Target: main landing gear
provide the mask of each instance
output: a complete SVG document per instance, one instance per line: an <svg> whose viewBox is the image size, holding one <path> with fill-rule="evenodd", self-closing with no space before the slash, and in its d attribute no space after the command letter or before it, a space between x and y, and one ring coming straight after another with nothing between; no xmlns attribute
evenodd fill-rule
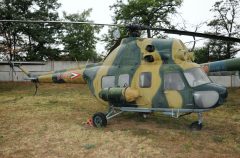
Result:
<svg viewBox="0 0 240 158"><path fill-rule="evenodd" d="M107 113L98 112L93 115L91 120L91 124L95 127L101 128L102 127L106 127L108 122L108 120L112 119L112 118L117 116L124 112L136 112L140 113L145 119L148 115L146 114L149 114L149 111L146 111L146 109L128 108L119 107L115 107L112 105L110 105ZM202 129L203 125L203 120L202 111L198 111L198 121L193 122L190 126L190 129L195 131L199 131ZM176 119L177 118L181 117L179 116L184 116L190 114L191 112L180 115L177 115ZM165 109L161 109L158 111L163 110ZM157 111L156 109L155 111ZM173 114L172 116L174 116Z"/></svg>
<svg viewBox="0 0 240 158"><path fill-rule="evenodd" d="M94 127L99 127L97 128L106 127L107 125L107 121L116 116L122 113L123 111L115 109L112 105L109 108L109 112L108 110L107 114L105 114L101 112L95 113L92 118L92 122Z"/></svg>
<svg viewBox="0 0 240 158"><path fill-rule="evenodd" d="M199 131L201 130L203 126L202 122L203 120L202 113L198 113L198 121L193 122L190 126L191 131L192 130Z"/></svg>
<svg viewBox="0 0 240 158"><path fill-rule="evenodd" d="M105 114L100 112L96 113L95 113L92 118L92 122L94 127L106 127L107 123L107 119Z"/></svg>

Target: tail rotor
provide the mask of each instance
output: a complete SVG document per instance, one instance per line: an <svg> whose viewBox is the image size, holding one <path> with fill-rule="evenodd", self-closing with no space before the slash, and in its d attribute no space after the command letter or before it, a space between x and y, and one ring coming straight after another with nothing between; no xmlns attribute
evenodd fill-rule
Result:
<svg viewBox="0 0 240 158"><path fill-rule="evenodd" d="M18 67L21 71L22 69L22 73L23 71L25 75L27 75L28 78L24 79L26 80L30 80L34 85L35 89L34 96L37 94L39 86L38 83L39 83L37 78L33 76L32 75L32 74L24 69L21 65L22 64L17 63L17 64L13 62L10 61L8 62L12 70L12 71L15 75L16 77L16 72L14 68L14 67Z"/></svg>

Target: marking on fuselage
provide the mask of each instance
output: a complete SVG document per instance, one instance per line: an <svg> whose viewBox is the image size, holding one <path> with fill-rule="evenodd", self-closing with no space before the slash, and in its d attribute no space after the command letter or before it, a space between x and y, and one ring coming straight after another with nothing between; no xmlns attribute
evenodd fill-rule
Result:
<svg viewBox="0 0 240 158"><path fill-rule="evenodd" d="M81 74L75 72L71 72L70 77L70 79L74 79L80 76Z"/></svg>

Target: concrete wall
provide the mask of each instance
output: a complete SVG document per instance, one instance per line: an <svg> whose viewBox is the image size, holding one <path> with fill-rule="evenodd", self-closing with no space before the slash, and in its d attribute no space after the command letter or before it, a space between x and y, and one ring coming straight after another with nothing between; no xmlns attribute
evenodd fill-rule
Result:
<svg viewBox="0 0 240 158"><path fill-rule="evenodd" d="M38 75L46 73L53 71L64 69L69 69L78 67L80 65L84 65L87 63L85 62L67 61L50 61L43 65L23 65L22 67L30 72L35 75ZM0 81L26 81L24 80L28 77L19 69L20 68L14 67L14 71L16 72L13 72L9 65L0 65Z"/></svg>
<svg viewBox="0 0 240 158"><path fill-rule="evenodd" d="M212 81L216 83L220 84L226 87L240 87L240 79L238 74L234 75L228 76L209 76Z"/></svg>
<svg viewBox="0 0 240 158"><path fill-rule="evenodd" d="M84 65L87 63L85 62L65 61L49 61L51 62L46 62L46 64L44 65L24 65L23 67L27 70L34 74L38 75L46 73L53 71L64 69L76 68L77 67L80 65ZM26 81L24 80L28 77L26 75L22 73L23 72L16 67L14 68L16 72L12 72L12 69L7 65L0 65L0 81ZM240 87L240 82L239 73L234 74L236 75L224 76L210 76L213 82L223 85L227 87Z"/></svg>

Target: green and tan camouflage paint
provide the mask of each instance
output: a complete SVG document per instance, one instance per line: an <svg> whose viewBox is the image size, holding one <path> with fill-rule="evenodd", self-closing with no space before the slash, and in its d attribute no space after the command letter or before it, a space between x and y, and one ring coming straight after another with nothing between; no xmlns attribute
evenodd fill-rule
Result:
<svg viewBox="0 0 240 158"><path fill-rule="evenodd" d="M172 90L164 91L163 78L165 72L179 72L181 73L187 69L198 67L201 67L197 64L192 62L187 49L181 41L177 39L162 39L142 38L130 37L122 40L121 44L109 54L107 58L103 62L95 64L89 64L84 67L75 69L58 71L48 74L39 76L38 78L39 82L69 83L89 84L88 85L93 95L102 103L107 105L109 104L98 96L102 89L102 77L107 76L116 76L115 85L117 85L119 75L124 74L129 74L130 80L129 88L135 93L139 94L135 101L131 102L119 103L119 106L130 106L162 108L193 108L193 105L189 107L186 103L192 102L192 98L185 90L179 91ZM141 88L139 85L139 77L142 72L151 72L152 76L152 80L151 87L147 88ZM148 62L143 59L148 55L152 55L154 59L154 62ZM153 52L148 52L146 49L147 45L152 45L156 48ZM188 88L187 84L185 88Z"/></svg>

